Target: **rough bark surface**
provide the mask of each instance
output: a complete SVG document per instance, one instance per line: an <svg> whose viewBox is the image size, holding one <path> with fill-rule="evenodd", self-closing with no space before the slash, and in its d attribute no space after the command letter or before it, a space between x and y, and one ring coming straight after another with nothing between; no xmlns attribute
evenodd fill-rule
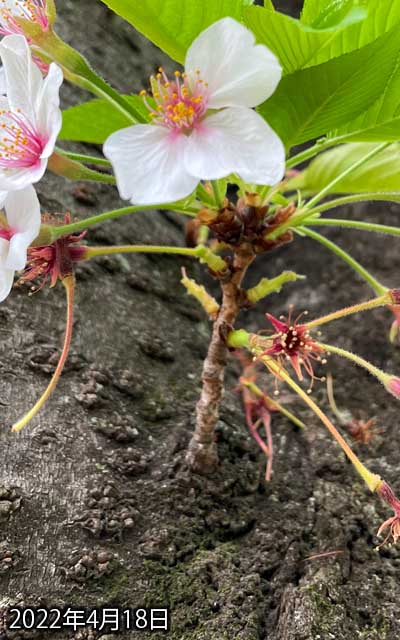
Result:
<svg viewBox="0 0 400 640"><path fill-rule="evenodd" d="M203 366L201 395L196 407L196 426L190 442L186 460L192 470L202 474L208 474L215 470L218 463L218 454L215 431L219 416L220 408L224 394L225 371L227 363L228 350L225 339L226 333L233 327L241 308L241 285L248 269L254 259L254 254L250 246L249 248L236 255L232 267L232 272L224 283L224 275L220 280L222 301L218 317L213 324L212 333L207 355Z"/></svg>
<svg viewBox="0 0 400 640"><path fill-rule="evenodd" d="M28 297L26 289L17 290L0 309L1 430L0 435L0 603L99 605L112 602L130 606L168 603L172 610L171 640L397 640L400 636L400 548L374 549L376 528L390 514L365 489L323 428L298 402L293 406L307 423L305 432L296 431L285 419L273 417L275 455L272 481L267 485L263 479L265 461L246 431L237 392L234 362L226 374L227 388L218 427L219 468L210 478L190 474L184 458L193 427L202 366L210 334L210 324L179 285L181 264L193 270L192 262L164 257L135 256L103 259L79 269L73 346L69 364L54 397L34 423L17 437L7 427L33 403L48 382L63 333L65 305L62 286ZM263 312L282 313L290 303L315 315L370 297L369 288L327 252L306 239L297 239L293 244L260 260L247 281L252 286L261 275L272 276L290 268L309 277L240 318L247 329L257 330L263 326ZM102 73L124 90L138 89L164 57L95 0L59 2L59 33L82 50ZM364 372L332 359L338 405L368 417L376 415L383 430L368 447L358 447L365 462L399 489L398 404ZM352 320L337 322L326 330L326 338L362 354L387 370L400 371L400 353L386 341L391 315L383 309ZM91 242L116 242L182 243L182 230L175 217L148 211L89 233ZM395 286L399 252L397 240L353 232L328 231L330 236L370 267L382 281ZM116 190L105 187L87 187L85 206L75 186L50 176L39 186L44 209L88 215L118 205ZM398 224L399 206L380 205L342 210L341 214ZM340 551L340 555L311 560L307 557L323 551ZM318 401L327 406L323 386L314 391ZM64 100L71 102L75 94L67 88ZM54 638L73 638L68 631Z"/></svg>

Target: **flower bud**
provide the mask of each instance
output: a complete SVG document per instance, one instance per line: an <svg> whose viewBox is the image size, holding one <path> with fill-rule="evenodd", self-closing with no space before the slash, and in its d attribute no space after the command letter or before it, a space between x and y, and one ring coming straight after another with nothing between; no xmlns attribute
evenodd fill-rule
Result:
<svg viewBox="0 0 400 640"><path fill-rule="evenodd" d="M400 378L395 376L389 376L384 380L384 385L388 392L390 393L397 398L400 398Z"/></svg>
<svg viewBox="0 0 400 640"><path fill-rule="evenodd" d="M393 344L394 344L398 343L399 339L400 326L398 321L394 320L391 326L389 333L389 341Z"/></svg>
<svg viewBox="0 0 400 640"><path fill-rule="evenodd" d="M389 334L389 339L392 344L398 343L400 338L400 307L397 303L392 305L387 305L387 307L393 314L395 318L391 326ZM393 292L390 293L393 294Z"/></svg>

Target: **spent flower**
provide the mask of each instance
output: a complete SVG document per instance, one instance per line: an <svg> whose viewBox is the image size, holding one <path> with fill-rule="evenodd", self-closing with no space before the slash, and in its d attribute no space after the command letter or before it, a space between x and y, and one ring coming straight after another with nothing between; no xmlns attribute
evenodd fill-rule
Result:
<svg viewBox="0 0 400 640"><path fill-rule="evenodd" d="M318 345L311 335L307 325L298 323L300 316L296 319L292 321L292 310L289 315L286 319L283 315L279 319L268 313L266 315L276 332L271 338L271 345L266 348L262 355L268 355L275 356L283 367L286 360L291 364L299 380L303 381L303 368L313 381L315 377L313 367L313 361L326 363L321 357L321 353L324 353L324 349Z"/></svg>
<svg viewBox="0 0 400 640"><path fill-rule="evenodd" d="M200 180L216 180L236 173L246 182L272 186L283 178L285 153L282 142L261 116L252 109L272 95L281 79L281 68L277 59L265 45L256 45L254 36L248 29L231 18L223 18L201 33L194 41L187 52L184 73L177 71L171 82L162 69L151 80L153 101L146 101L152 120L152 124L138 124L113 133L105 143L104 153L113 164L121 197L138 204L156 204L180 200L193 192Z"/></svg>
<svg viewBox="0 0 400 640"><path fill-rule="evenodd" d="M382 546L392 539L395 545L400 537L400 500L395 495L390 486L383 480L377 490L377 493L385 503L386 503L394 510L394 515L383 523L376 534L379 536L387 529L389 529L386 537L380 546Z"/></svg>
<svg viewBox="0 0 400 640"><path fill-rule="evenodd" d="M49 244L41 246L33 246L28 249L28 253L25 270L20 279L20 283L25 283L35 281L40 281L40 285L34 288L36 291L42 289L49 281L49 286L53 287L57 284L58 280L62 280L73 273L73 266L75 263L85 259L86 247L79 244L86 235L86 231L77 235L69 234L55 240ZM71 222L71 217L66 213L65 220L66 225Z"/></svg>

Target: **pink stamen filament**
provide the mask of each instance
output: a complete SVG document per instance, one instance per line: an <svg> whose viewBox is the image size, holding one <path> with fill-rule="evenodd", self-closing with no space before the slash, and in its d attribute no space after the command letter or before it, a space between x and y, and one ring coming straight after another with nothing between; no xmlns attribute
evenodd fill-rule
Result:
<svg viewBox="0 0 400 640"><path fill-rule="evenodd" d="M43 406L54 390L57 384L65 365L69 351L71 342L73 326L73 312L74 302L75 282L73 274L65 277L62 281L66 291L67 303L67 316L66 329L63 348L58 364L51 380L48 386L43 394L28 413L12 427L12 432L19 432L33 419Z"/></svg>
<svg viewBox="0 0 400 640"><path fill-rule="evenodd" d="M23 34L23 28L18 21L20 19L24 19L37 24L41 26L44 31L47 31L49 27L49 20L46 13L46 0L14 0L14 10L7 8L0 9L0 34L4 35L17 34Z"/></svg>
<svg viewBox="0 0 400 640"><path fill-rule="evenodd" d="M7 227L0 227L0 238L10 241L13 236L15 233L11 228Z"/></svg>
<svg viewBox="0 0 400 640"><path fill-rule="evenodd" d="M37 132L33 126L21 112L16 113L2 111L0 116L6 115L7 122L3 121L0 125L0 133L2 136L0 139L0 167L9 168L29 167L35 165L39 160L46 143L45 139Z"/></svg>
<svg viewBox="0 0 400 640"><path fill-rule="evenodd" d="M156 104L155 109L151 106L146 98L145 92L141 93L145 105L150 112L153 122L169 128L173 131L178 131L185 132L193 128L202 118L207 110L208 96L207 84L201 79L199 73L196 73L196 78L191 87L185 73L175 72L175 82L170 82L164 71L160 69L159 73L151 80L153 97Z"/></svg>

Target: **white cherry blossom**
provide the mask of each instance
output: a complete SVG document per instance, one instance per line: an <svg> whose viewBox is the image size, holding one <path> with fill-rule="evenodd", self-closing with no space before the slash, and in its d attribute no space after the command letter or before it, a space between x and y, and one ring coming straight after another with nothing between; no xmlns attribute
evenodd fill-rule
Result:
<svg viewBox="0 0 400 640"><path fill-rule="evenodd" d="M13 192L0 192L0 208L4 209L4 213L0 213L0 303L10 294L13 283L15 272L24 269L26 264L28 247L39 234L41 224L40 205L35 190L31 185L24 189Z"/></svg>
<svg viewBox="0 0 400 640"><path fill-rule="evenodd" d="M49 68L49 72L45 80L34 62L26 39L20 35L11 35L4 37L0 44L0 56L2 60L5 78L6 97L0 97L0 189L9 191L23 188L40 180L46 170L49 158L53 153L57 137L60 131L62 123L59 96L59 92L63 79L62 70L53 62Z"/></svg>
<svg viewBox="0 0 400 640"><path fill-rule="evenodd" d="M50 25L46 10L46 0L0 0L0 35L23 34L23 27L19 24L18 20L23 19L36 24L40 25L43 31L47 31Z"/></svg>
<svg viewBox="0 0 400 640"><path fill-rule="evenodd" d="M152 123L134 125L113 133L104 144L104 154L112 163L121 197L137 204L158 204L179 200L189 195L201 180L212 180L236 174L249 183L273 185L283 178L285 156L283 144L277 135L253 108L260 104L273 94L281 78L281 67L276 57L265 45L256 45L253 33L232 18L224 18L203 31L193 42L187 53L184 73L176 72L174 80L170 81L162 69L151 82L155 107L146 101L151 112Z"/></svg>

